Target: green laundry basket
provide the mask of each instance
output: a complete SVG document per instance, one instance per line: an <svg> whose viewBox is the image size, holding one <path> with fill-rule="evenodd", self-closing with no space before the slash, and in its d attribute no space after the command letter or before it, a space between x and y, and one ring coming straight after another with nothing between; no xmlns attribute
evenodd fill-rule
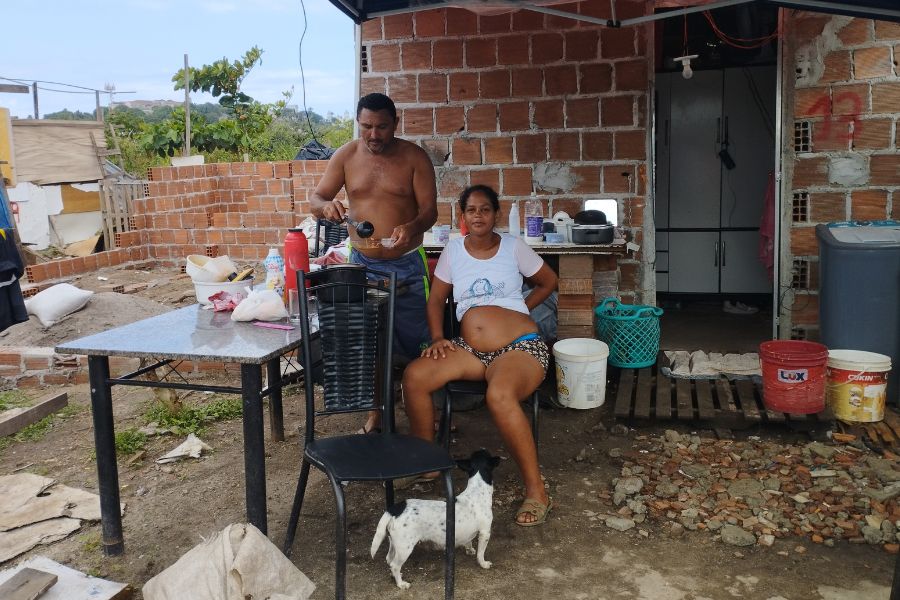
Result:
<svg viewBox="0 0 900 600"><path fill-rule="evenodd" d="M605 299L595 308L597 337L611 348L608 361L611 365L626 368L641 368L654 365L659 350L660 330L659 318L664 312L661 308L645 305L624 305L616 298L611 297Z"/></svg>

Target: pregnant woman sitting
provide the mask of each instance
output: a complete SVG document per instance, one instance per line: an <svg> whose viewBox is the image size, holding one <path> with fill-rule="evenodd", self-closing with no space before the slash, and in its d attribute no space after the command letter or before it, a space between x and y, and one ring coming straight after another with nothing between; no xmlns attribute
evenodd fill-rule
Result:
<svg viewBox="0 0 900 600"><path fill-rule="evenodd" d="M504 444L518 466L525 486L525 499L516 516L516 524L533 527L544 522L552 505L540 475L536 446L527 418L520 405L544 380L550 355L547 346L537 333L538 328L529 315L530 310L544 301L556 289L557 277L553 270L521 239L494 231L499 215L499 203L497 193L488 186L476 185L468 188L460 195L459 206L469 232L466 237L452 240L447 244L436 266L426 312L432 341L419 358L407 367L403 380L404 397L412 435L428 440L434 437L434 408L430 394L453 380L482 380L487 382L486 403ZM456 304L456 315L461 324L461 336L450 340L443 338L443 319L446 302L451 293ZM522 292L523 277L534 287L526 299Z"/></svg>

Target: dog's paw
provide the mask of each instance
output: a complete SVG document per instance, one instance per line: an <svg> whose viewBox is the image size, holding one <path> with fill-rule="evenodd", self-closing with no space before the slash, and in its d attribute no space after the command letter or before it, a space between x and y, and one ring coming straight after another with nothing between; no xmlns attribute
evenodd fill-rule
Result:
<svg viewBox="0 0 900 600"><path fill-rule="evenodd" d="M484 560L485 561L479 561L479 565L483 568L485 569L489 569L492 567L492 563L493 562Z"/></svg>
<svg viewBox="0 0 900 600"><path fill-rule="evenodd" d="M475 549L472 545L469 545L464 547L465 551L467 555L471 556L476 554L476 550Z"/></svg>
<svg viewBox="0 0 900 600"><path fill-rule="evenodd" d="M401 581L397 583L398 587L399 588L404 590L409 589L411 584L405 581Z"/></svg>

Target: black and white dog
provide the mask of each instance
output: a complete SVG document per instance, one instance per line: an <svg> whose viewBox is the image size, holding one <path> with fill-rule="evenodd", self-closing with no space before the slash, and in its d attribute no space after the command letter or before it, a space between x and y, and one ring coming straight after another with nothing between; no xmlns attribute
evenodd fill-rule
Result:
<svg viewBox="0 0 900 600"><path fill-rule="evenodd" d="M396 583L402 589L408 589L410 584L402 579L401 568L419 541L428 541L443 549L445 541L446 507L444 501L412 499L394 505L382 515L373 539L370 552L373 559L386 534L390 537L386 559ZM457 460L457 466L467 472L469 479L466 489L456 497L455 512L455 537L456 547L465 547L467 554L474 555L473 540L478 537L477 561L482 568L489 569L492 563L484 559L485 550L489 540L492 521L492 473L501 460L482 449L473 453L470 458Z"/></svg>

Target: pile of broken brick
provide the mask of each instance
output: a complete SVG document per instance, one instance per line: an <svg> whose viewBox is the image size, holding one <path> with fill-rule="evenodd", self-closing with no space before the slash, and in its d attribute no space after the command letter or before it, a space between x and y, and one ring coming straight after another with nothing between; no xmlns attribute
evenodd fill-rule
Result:
<svg viewBox="0 0 900 600"><path fill-rule="evenodd" d="M794 445L764 440L754 436L742 441L707 439L667 430L663 436L636 435L632 448L610 450L610 455L623 461L620 477L613 479L613 490L600 492L601 499L611 505L609 512L594 518L621 532L646 522L661 521L670 535L680 535L686 530L711 532L725 543L737 546L771 546L777 538L799 536L830 546L841 540L882 546L890 554L900 551L900 466L896 456L888 452L881 457L864 447L816 442ZM644 527L637 528L642 535L650 535Z"/></svg>

